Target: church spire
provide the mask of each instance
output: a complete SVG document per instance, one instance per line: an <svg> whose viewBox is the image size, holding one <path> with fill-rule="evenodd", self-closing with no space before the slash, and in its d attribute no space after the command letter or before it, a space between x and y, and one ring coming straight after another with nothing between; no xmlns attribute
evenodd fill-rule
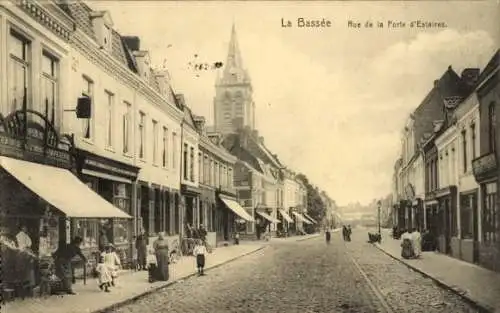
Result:
<svg viewBox="0 0 500 313"><path fill-rule="evenodd" d="M247 73L243 66L243 63L239 46L237 38L235 23L233 22L232 26L230 39L228 48L228 52L226 62L224 66L223 74L221 80L222 83L245 83L249 82L249 78Z"/></svg>

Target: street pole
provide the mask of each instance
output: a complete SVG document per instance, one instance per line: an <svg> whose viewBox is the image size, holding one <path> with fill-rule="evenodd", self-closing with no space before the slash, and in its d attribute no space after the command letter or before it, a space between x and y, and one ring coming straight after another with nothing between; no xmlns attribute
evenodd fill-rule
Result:
<svg viewBox="0 0 500 313"><path fill-rule="evenodd" d="M379 243L381 240L381 219L380 215L381 211L381 201L378 201L378 229L379 239Z"/></svg>

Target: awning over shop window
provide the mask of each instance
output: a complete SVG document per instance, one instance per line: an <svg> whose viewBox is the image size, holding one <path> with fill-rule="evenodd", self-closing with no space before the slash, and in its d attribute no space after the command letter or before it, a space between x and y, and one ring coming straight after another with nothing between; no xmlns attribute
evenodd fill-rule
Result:
<svg viewBox="0 0 500 313"><path fill-rule="evenodd" d="M254 219L248 214L244 208L239 205L236 201L220 196L222 197L218 197L225 203L225 205L237 215L243 219L247 221L254 221Z"/></svg>
<svg viewBox="0 0 500 313"><path fill-rule="evenodd" d="M306 213L304 213L304 216L308 219L314 224L317 224L317 221L312 218Z"/></svg>
<svg viewBox="0 0 500 313"><path fill-rule="evenodd" d="M293 213L297 218L298 220L304 222L302 223L311 224L313 223L307 219L302 215L300 213L294 212Z"/></svg>
<svg viewBox="0 0 500 313"><path fill-rule="evenodd" d="M0 165L13 176L33 192L69 217L82 218L132 218L132 217L114 206L96 193L81 181L68 170L41 164L23 161L6 157L0 157Z"/></svg>
<svg viewBox="0 0 500 313"><path fill-rule="evenodd" d="M293 223L294 222L293 220L287 213L284 209L279 209L280 214L282 215L285 220L289 223Z"/></svg>
<svg viewBox="0 0 500 313"><path fill-rule="evenodd" d="M280 223L280 221L279 220L274 218L266 213L258 211L255 212L269 221L269 222L274 223Z"/></svg>

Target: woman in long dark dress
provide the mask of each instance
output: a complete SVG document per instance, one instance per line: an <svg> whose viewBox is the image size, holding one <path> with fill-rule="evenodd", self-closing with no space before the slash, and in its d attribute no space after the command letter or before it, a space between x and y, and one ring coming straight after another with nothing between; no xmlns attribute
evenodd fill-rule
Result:
<svg viewBox="0 0 500 313"><path fill-rule="evenodd" d="M79 256L86 265L87 259L83 254L80 248L82 241L83 241L81 237L75 237L70 244L65 244L60 247L57 251L53 253L53 257L55 261L56 275L61 279L64 291L69 294L75 294L72 289L72 268L71 261L75 256Z"/></svg>
<svg viewBox="0 0 500 313"><path fill-rule="evenodd" d="M169 264L168 241L164 239L164 234L160 233L157 240L153 244L153 248L154 248L157 260L157 275L156 279L160 281L167 281L169 278Z"/></svg>
<svg viewBox="0 0 500 313"><path fill-rule="evenodd" d="M331 234L329 229L327 228L325 232L326 239L326 243L329 244L331 239Z"/></svg>

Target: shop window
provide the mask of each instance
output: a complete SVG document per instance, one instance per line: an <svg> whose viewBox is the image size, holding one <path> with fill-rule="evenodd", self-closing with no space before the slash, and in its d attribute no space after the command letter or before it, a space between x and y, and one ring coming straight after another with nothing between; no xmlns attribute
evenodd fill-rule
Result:
<svg viewBox="0 0 500 313"><path fill-rule="evenodd" d="M167 234L172 235L173 235L172 231L171 220L171 212L172 214L171 205L171 200L170 193L167 191L165 191L164 200L165 210L166 228L165 230Z"/></svg>
<svg viewBox="0 0 500 313"><path fill-rule="evenodd" d="M156 189L154 189L154 195L155 199L154 208L154 231L155 233L159 233L163 231L163 227L162 226L163 222L162 205L162 199L160 190Z"/></svg>
<svg viewBox="0 0 500 313"><path fill-rule="evenodd" d="M94 219L79 219L75 220L73 237L78 236L82 238L83 240L81 248L83 249L96 248L98 247L99 225L99 221Z"/></svg>
<svg viewBox="0 0 500 313"><path fill-rule="evenodd" d="M498 220L497 187L496 183L490 183L485 186L483 190L483 221L482 226L483 234L483 238L485 242L495 242L499 239L496 237L496 233L499 227Z"/></svg>
<svg viewBox="0 0 500 313"><path fill-rule="evenodd" d="M473 213L476 208L477 204L477 199L476 195L462 195L460 198L460 207L461 229L461 234L463 239L472 239L474 230L474 215Z"/></svg>
<svg viewBox="0 0 500 313"><path fill-rule="evenodd" d="M113 204L120 209L126 213L131 215L131 186L121 183L113 183ZM113 238L115 244L124 244L129 243L132 227L131 221L127 219L113 219Z"/></svg>

